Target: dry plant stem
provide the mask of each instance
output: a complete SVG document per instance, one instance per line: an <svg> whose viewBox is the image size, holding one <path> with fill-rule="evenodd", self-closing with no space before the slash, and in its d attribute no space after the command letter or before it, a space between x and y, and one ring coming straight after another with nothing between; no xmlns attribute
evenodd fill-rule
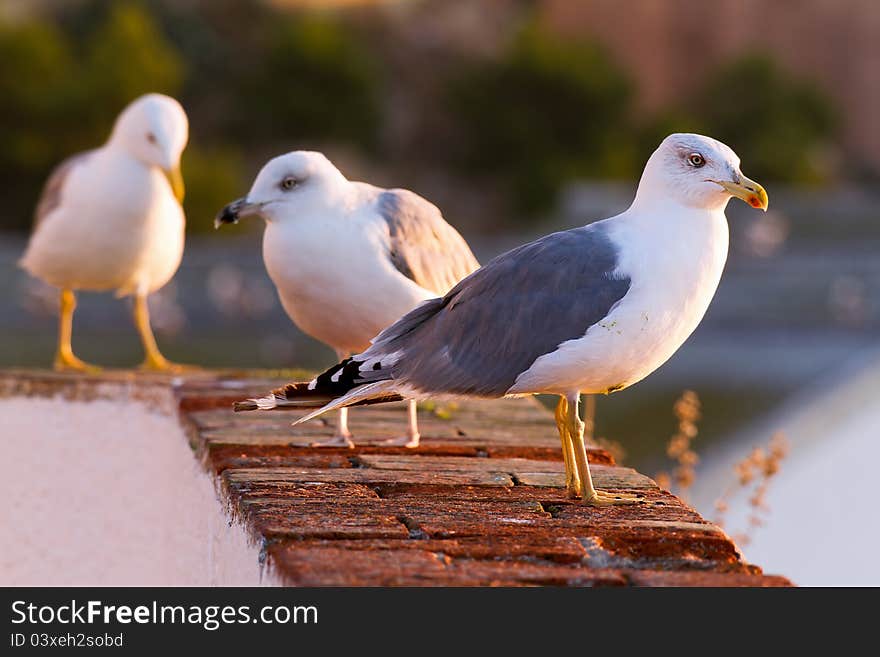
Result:
<svg viewBox="0 0 880 657"><path fill-rule="evenodd" d="M595 442L595 427L596 405L596 399L595 395L588 394L583 396L584 412L584 421L585 427L584 431L585 441L591 443Z"/></svg>
<svg viewBox="0 0 880 657"><path fill-rule="evenodd" d="M727 488L716 501L715 505L719 515L716 521L719 525L723 524L725 514L730 505L730 500L736 496L738 492L751 492L748 498L748 503L751 509L747 529L734 535L735 540L743 546L751 542L753 534L759 527L764 526L769 509L766 500L772 478L779 472L781 462L788 454L788 444L783 434L777 433L771 439L766 448L758 447L754 448L747 457L735 464L734 469L737 476L737 484Z"/></svg>
<svg viewBox="0 0 880 657"><path fill-rule="evenodd" d="M696 393L690 390L685 390L673 406L673 412L678 421L678 430L670 439L667 445L667 456L676 462L676 466L671 476L665 472L658 473L656 478L660 486L671 490L674 483L677 488L676 492L684 498L693 484L696 476L696 466L699 461L699 456L691 447L691 443L698 433L697 422L701 416L699 399Z"/></svg>

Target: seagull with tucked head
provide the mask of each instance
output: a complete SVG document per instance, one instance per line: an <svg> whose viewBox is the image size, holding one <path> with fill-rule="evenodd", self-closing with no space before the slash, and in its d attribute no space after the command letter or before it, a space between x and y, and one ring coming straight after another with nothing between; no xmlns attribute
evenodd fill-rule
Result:
<svg viewBox="0 0 880 657"><path fill-rule="evenodd" d="M591 478L578 406L581 393L611 393L629 387L652 373L672 356L700 323L718 286L727 255L729 235L724 209L733 196L765 211L769 202L764 188L742 175L739 158L728 146L706 136L674 133L665 139L647 161L632 205L620 215L570 230L554 233L501 255L460 282L444 296L426 301L374 338L369 348L334 366L309 383L292 383L266 397L237 403L236 410L254 410L273 404L304 408L321 406L296 422L302 422L328 411L353 405L440 396L491 398L545 393L559 396L556 418L566 469L566 484L569 494L595 506L636 503L641 496L595 489Z"/></svg>
<svg viewBox="0 0 880 657"><path fill-rule="evenodd" d="M146 354L142 368L154 370L177 369L159 351L150 325L147 296L165 285L177 271L183 255L185 218L181 204L184 192L179 160L188 140L188 122L184 110L175 99L159 94L148 94L133 101L119 114L108 141L99 148L74 155L61 163L50 175L37 206L34 229L20 265L32 275L60 289L60 320L55 369L89 371L100 369L76 358L71 347L72 318L76 303L75 290L115 291L117 296L134 296L134 318Z"/></svg>
<svg viewBox="0 0 880 657"><path fill-rule="evenodd" d="M215 227L253 215L265 219L263 250L264 264L288 316L305 333L331 346L340 360L369 348L370 339L422 302L444 294L479 265L463 237L445 221L437 207L408 189L384 189L362 182L349 181L321 152L296 151L272 159L260 171L246 197L229 204L216 216ZM345 407L341 407L335 437L313 445L354 447ZM415 400L409 402L409 426L405 436L388 440L386 444L416 447L419 442ZM267 409L285 406L283 401L271 399L263 406Z"/></svg>

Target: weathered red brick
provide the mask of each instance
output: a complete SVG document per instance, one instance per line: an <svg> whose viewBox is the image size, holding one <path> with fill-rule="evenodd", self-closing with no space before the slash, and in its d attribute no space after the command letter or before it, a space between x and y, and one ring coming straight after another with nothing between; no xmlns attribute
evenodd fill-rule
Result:
<svg viewBox="0 0 880 657"><path fill-rule="evenodd" d="M270 568L288 584L321 586L376 585L438 586L545 585L572 586L790 586L785 578L762 575L760 569L743 561L731 539L680 500L658 488L652 480L628 468L617 467L608 453L598 449L588 451L595 482L599 488L637 492L645 496L645 505L591 508L569 498L563 487L563 469L558 437L550 414L534 400L461 403L442 417L422 411L422 445L416 450L381 446L380 441L402 432L405 418L402 406L356 408L351 415L357 449L312 449L308 443L333 435L332 423L316 421L292 429L290 424L301 412L232 414L230 401L271 388L275 381L247 381L240 385L242 393L213 389L208 380L186 381L178 390L182 415L189 425L197 448L221 479L234 512L267 541Z"/></svg>

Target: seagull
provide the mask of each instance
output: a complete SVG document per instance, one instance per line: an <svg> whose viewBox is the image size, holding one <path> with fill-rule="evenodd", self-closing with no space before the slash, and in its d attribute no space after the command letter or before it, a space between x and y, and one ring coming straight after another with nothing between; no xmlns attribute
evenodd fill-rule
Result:
<svg viewBox="0 0 880 657"><path fill-rule="evenodd" d="M263 253L265 266L288 316L303 332L333 347L340 361L367 348L372 337L426 300L442 295L480 266L462 236L444 220L438 207L416 194L405 189L383 189L366 183L349 181L322 153L298 150L270 160L259 173L246 197L230 203L216 216L215 227L254 215L265 218ZM408 411L409 425L405 437L389 439L386 444L413 448L419 445L416 400L410 400ZM345 407L341 407L337 429L332 439L312 445L354 447ZM265 407L285 406L283 401L271 399Z"/></svg>
<svg viewBox="0 0 880 657"><path fill-rule="evenodd" d="M54 364L56 370L99 371L98 367L86 363L74 355L71 344L72 318L76 303L75 290L115 291L117 297L134 295L134 320L145 350L144 370L172 370L180 368L165 359L157 347L150 323L147 296L165 285L177 271L183 254L185 218L181 204L184 192L179 160L188 138L188 120L178 101L160 94L147 94L133 101L119 114L108 141L99 148L70 156L54 169L46 183L36 209L34 230L19 265L32 275L60 289L59 337Z"/></svg>
<svg viewBox="0 0 880 657"><path fill-rule="evenodd" d="M676 133L666 138L648 160L630 208L615 217L546 236L502 254L461 281L443 297L428 300L373 338L370 348L334 366L309 383L291 383L265 398L238 402L236 410L262 409L270 404L319 408L296 421L301 423L327 411L359 404L438 396L496 398L545 393L559 396L555 417L562 444L568 494L594 506L637 503L641 496L597 490L592 483L578 408L581 393L615 393L643 379L669 359L699 324L716 290L727 256L729 238L725 210L730 197L741 198L754 208L768 209L766 190L740 172L740 159L728 146L706 136Z"/></svg>

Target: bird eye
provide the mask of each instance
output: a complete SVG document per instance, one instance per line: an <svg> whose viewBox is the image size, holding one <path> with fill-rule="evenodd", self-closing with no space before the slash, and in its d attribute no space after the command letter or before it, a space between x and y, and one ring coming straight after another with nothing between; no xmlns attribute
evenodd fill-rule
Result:
<svg viewBox="0 0 880 657"><path fill-rule="evenodd" d="M155 134L151 132L146 134L146 138L148 142L155 145L157 142L157 138Z"/></svg>
<svg viewBox="0 0 880 657"><path fill-rule="evenodd" d="M283 179L280 184L281 190L288 191L294 188L299 182L292 176L288 176Z"/></svg>
<svg viewBox="0 0 880 657"><path fill-rule="evenodd" d="M687 156L687 162L692 166L696 168L702 167L705 163L704 157L699 153L692 153Z"/></svg>

